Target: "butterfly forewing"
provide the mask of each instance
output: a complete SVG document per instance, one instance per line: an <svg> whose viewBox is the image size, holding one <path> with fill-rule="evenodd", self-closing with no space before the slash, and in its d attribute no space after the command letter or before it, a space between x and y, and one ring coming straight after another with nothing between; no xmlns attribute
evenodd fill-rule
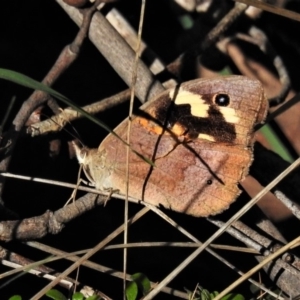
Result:
<svg viewBox="0 0 300 300"><path fill-rule="evenodd" d="M153 167L131 150L129 156L129 195L155 205L161 205L176 211L196 216L206 216L222 212L239 196L238 182L246 176L252 160L252 148L254 140L253 128L256 123L263 121L266 114L267 105L261 85L258 81L238 76L231 76L217 79L199 79L182 84L179 88L166 91L148 104L144 112L136 115L132 121L130 144L132 148L143 156L155 162ZM98 189L110 188L116 189L124 194L126 190L126 146L117 138L110 133L99 147L97 160L102 162L102 171L99 167L91 172ZM128 122L126 119L114 130L122 139L126 140Z"/></svg>

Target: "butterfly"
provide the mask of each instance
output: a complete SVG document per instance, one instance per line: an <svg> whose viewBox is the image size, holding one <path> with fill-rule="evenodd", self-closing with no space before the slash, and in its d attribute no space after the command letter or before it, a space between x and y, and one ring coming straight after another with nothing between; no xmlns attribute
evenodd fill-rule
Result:
<svg viewBox="0 0 300 300"><path fill-rule="evenodd" d="M164 91L147 104L145 109L137 112L132 118L131 125L129 160L129 196L139 199L157 206L161 205L169 209L198 217L204 217L217 214L227 209L240 193L238 183L246 177L253 158L253 146L255 139L254 126L264 121L268 108L268 103L262 86L259 81L240 76L227 76L213 79L198 79L186 82L174 88ZM117 136L110 134L103 140L98 149L80 148L75 149L79 162L83 164L84 171L88 179L100 190L117 190L124 195L126 191L126 145L120 139L126 140L129 121L127 118L113 130ZM149 164L148 159L154 163Z"/></svg>

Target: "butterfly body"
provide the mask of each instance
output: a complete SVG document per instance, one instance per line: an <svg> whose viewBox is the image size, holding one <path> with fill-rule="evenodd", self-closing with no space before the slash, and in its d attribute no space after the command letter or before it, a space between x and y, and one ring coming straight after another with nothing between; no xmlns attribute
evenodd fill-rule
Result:
<svg viewBox="0 0 300 300"><path fill-rule="evenodd" d="M252 148L254 141L254 125L263 121L267 111L267 103L261 85L258 81L239 76L231 76L215 79L198 79L184 83L178 88L165 91L147 105L144 111L135 115L132 119L131 127L130 144L133 151L129 151L129 195L155 205L162 205L167 208L180 212L196 216L204 216L213 215L221 212L233 202L239 194L238 182L246 176L252 160ZM86 150L83 161L84 169L89 179L94 182L97 189L117 189L123 195L126 191L126 145L116 136L109 134L100 145L98 149ZM121 139L126 140L128 123L126 118L114 131ZM143 157L152 161L153 165L149 164Z"/></svg>

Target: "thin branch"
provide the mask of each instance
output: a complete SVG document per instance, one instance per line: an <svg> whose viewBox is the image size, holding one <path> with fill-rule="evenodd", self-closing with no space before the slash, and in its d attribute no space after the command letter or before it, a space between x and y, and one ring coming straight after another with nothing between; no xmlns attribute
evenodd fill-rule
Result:
<svg viewBox="0 0 300 300"><path fill-rule="evenodd" d="M206 50L207 49L217 42L221 37L224 32L234 23L239 16L241 16L248 7L249 6L241 3L235 3L235 5L221 20L207 35L205 39L202 43L201 45L202 51Z"/></svg>
<svg viewBox="0 0 300 300"><path fill-rule="evenodd" d="M119 11L115 8L112 8L106 16L106 18L109 22L118 32L123 38L130 46L134 51L137 44L138 38L137 33L135 30ZM149 47L142 39L141 44L141 53L143 53L143 58L147 64L148 60L150 64L149 69L153 74L157 74L163 71L165 67L163 63L160 59Z"/></svg>
<svg viewBox="0 0 300 300"><path fill-rule="evenodd" d="M63 228L65 223L67 223L81 215L86 212L93 209L96 205L102 205L105 201L107 197L103 197L88 193L76 201L54 212L48 211L43 214L39 216L25 219L21 220L7 221L1 221L0 240L9 241L14 239L18 239L23 240L40 238L50 233L53 234L58 234Z"/></svg>
<svg viewBox="0 0 300 300"><path fill-rule="evenodd" d="M296 204L291 200L283 193L280 191L275 191L274 193L277 198L291 211L296 218L300 219L300 210L298 205Z"/></svg>
<svg viewBox="0 0 300 300"><path fill-rule="evenodd" d="M138 36L137 43L135 49L135 58L133 62L131 83L130 87L131 91L130 100L129 112L128 116L129 120L128 124L126 140L128 145L130 145L131 131L131 121L133 112L134 98L137 81L137 77L138 61L140 57L141 43L142 31L144 22L145 8L146 4L146 0L142 0L141 5L140 18L138 32ZM126 173L125 177L126 183L126 188L124 208L124 244L127 244L128 240L128 217L129 205L128 201L129 191L129 160L130 148L126 146ZM123 248L123 272L124 276L123 285L123 299L126 300L126 285L127 263L127 248Z"/></svg>
<svg viewBox="0 0 300 300"><path fill-rule="evenodd" d="M250 5L263 10L276 14L280 16L288 18L296 21L300 21L300 14L283 8L280 8L271 4L264 2L256 0L232 0L234 1L246 4L246 5Z"/></svg>

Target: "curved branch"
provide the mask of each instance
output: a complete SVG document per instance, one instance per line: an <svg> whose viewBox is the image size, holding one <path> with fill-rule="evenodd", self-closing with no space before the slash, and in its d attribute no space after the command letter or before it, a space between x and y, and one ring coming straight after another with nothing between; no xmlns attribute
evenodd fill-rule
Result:
<svg viewBox="0 0 300 300"><path fill-rule="evenodd" d="M21 220L8 221L4 221L0 223L0 240L5 241L9 241L14 239L23 240L34 239L41 238L49 233L54 234L58 234L63 228L65 223L67 223L81 215L86 212L93 209L96 206L103 204L107 200L107 196L101 196L90 193L88 193L82 197L75 202L68 205L54 212L47 211L43 214L39 216Z"/></svg>

